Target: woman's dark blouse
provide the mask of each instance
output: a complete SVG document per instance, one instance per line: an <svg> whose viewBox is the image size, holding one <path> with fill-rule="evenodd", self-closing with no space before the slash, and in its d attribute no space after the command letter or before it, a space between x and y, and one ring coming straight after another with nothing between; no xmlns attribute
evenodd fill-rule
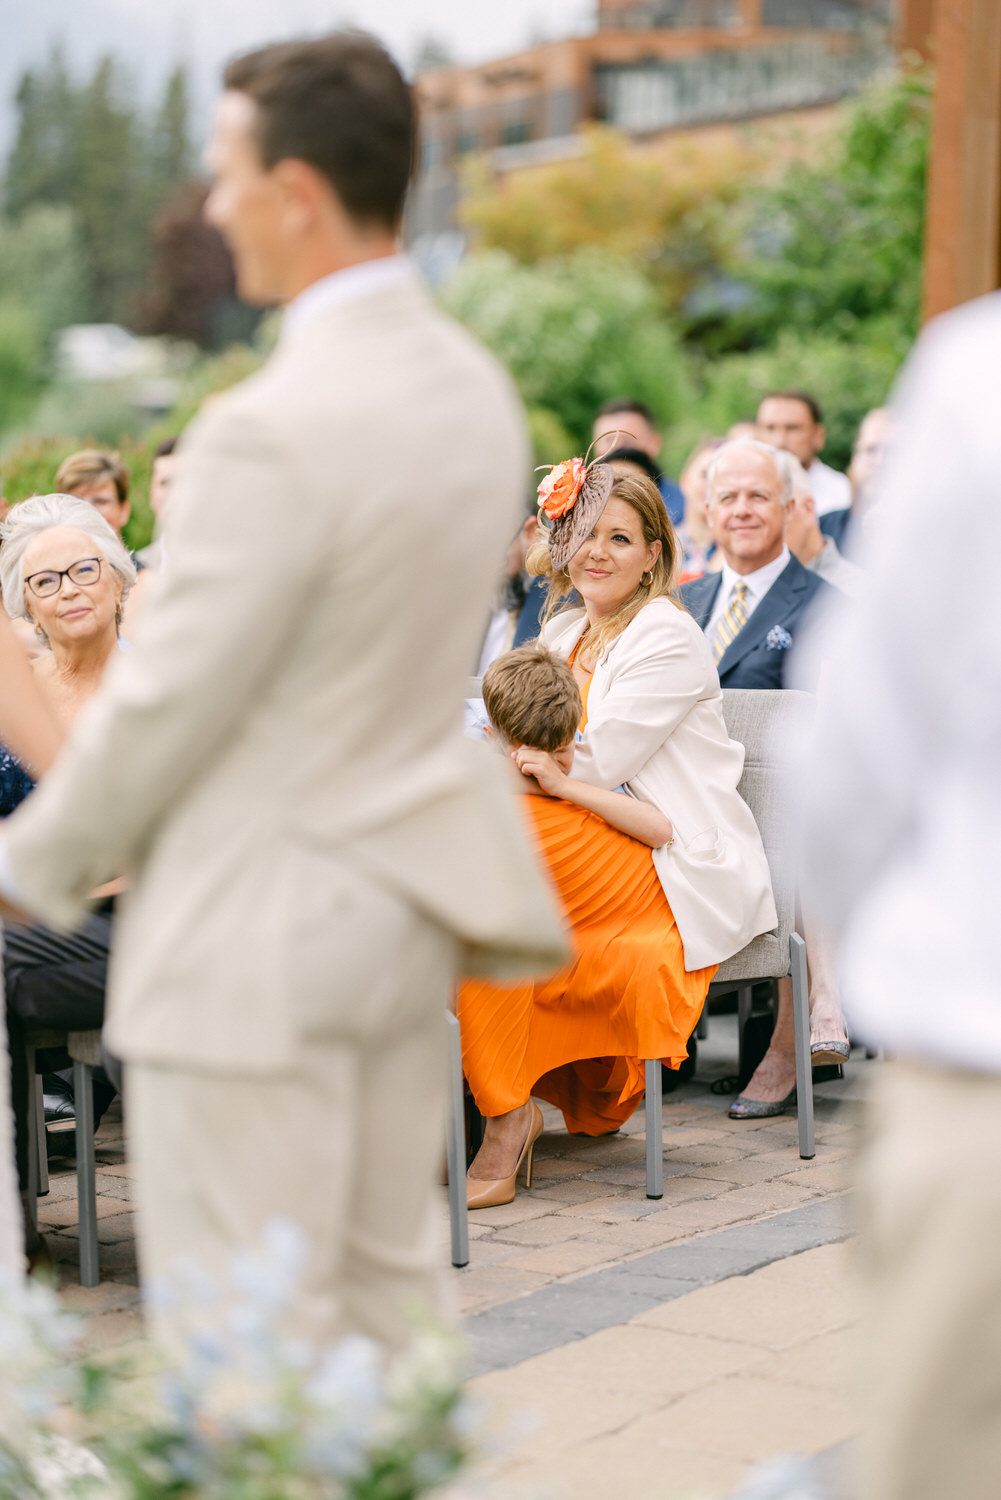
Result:
<svg viewBox="0 0 1001 1500"><path fill-rule="evenodd" d="M20 765L7 751L0 747L0 816L8 816L28 794L32 790L34 783Z"/></svg>

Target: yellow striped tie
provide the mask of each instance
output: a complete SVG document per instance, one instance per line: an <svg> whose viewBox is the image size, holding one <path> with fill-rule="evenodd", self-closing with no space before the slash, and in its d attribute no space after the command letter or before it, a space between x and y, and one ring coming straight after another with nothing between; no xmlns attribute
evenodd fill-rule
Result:
<svg viewBox="0 0 1001 1500"><path fill-rule="evenodd" d="M718 624L714 644L714 660L717 665L725 652L747 622L747 615L744 603L747 592L747 585L743 580L739 580L732 589L731 596L723 615Z"/></svg>

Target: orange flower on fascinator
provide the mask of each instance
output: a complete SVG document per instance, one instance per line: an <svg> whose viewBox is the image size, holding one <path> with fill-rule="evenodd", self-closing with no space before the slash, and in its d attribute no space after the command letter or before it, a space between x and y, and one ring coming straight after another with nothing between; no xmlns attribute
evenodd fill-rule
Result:
<svg viewBox="0 0 1001 1500"><path fill-rule="evenodd" d="M589 535L606 504L613 484L614 475L610 465L599 462L588 464L586 456L568 459L554 466L538 486L538 492L541 511L548 521L547 542L552 563L558 570L563 568Z"/></svg>
<svg viewBox="0 0 1001 1500"><path fill-rule="evenodd" d="M587 474L587 468L584 459L575 456L553 467L538 486L539 505L551 522L564 516L574 506L583 487Z"/></svg>

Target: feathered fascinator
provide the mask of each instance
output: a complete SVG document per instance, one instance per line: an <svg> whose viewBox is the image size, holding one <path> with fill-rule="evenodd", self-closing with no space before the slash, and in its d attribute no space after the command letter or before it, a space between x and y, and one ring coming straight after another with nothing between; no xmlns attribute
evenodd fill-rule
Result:
<svg viewBox="0 0 1001 1500"><path fill-rule="evenodd" d="M546 517L547 542L552 565L561 571L587 538L605 507L614 481L614 473L609 465L597 461L588 465L586 456L571 458L551 467L538 486L540 518Z"/></svg>

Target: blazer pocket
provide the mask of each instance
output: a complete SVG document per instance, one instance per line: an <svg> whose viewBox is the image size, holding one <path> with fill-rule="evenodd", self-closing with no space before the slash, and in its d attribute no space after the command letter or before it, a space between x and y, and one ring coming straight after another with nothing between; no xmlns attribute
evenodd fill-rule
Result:
<svg viewBox="0 0 1001 1500"><path fill-rule="evenodd" d="M694 836L686 845L687 856L701 863L710 863L722 860L725 853L725 841L718 826L713 826Z"/></svg>

